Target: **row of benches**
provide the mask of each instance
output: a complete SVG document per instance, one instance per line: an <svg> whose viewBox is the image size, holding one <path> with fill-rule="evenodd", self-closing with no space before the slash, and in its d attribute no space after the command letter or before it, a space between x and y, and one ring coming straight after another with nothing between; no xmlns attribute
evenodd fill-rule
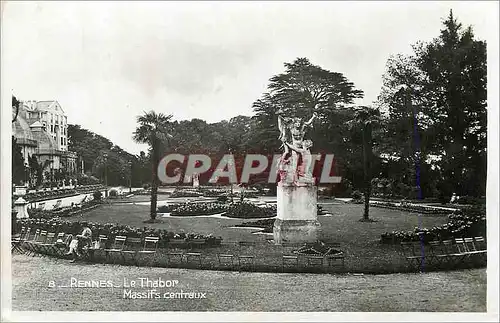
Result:
<svg viewBox="0 0 500 323"><path fill-rule="evenodd" d="M83 257L94 262L94 252L99 251L105 253L105 262L115 264L119 258L123 264L131 262L138 266L141 261L141 256L150 255L154 264L156 259L158 248L159 237L147 237L143 239L116 235L110 247L106 248L108 238L101 234L96 240L92 242L91 247L83 249ZM35 230L32 236L32 229L22 227L20 235L12 239L12 250L33 255L53 255L59 257L64 257L68 249L67 247L73 238L72 234L49 232L39 229ZM327 263L327 269L335 265L335 261L339 260L343 270L345 266L343 253L329 256L286 253L282 255L282 270L293 269L299 269L303 267L317 267L324 268L324 264ZM255 269L255 255L239 251L239 254L227 253L216 253L218 266L230 269L241 269L245 268L251 270ZM185 251L181 252L169 251L165 254L168 264L175 263L179 265L196 265L202 268L202 260L204 255L200 252ZM245 242L238 242L237 245L241 247L257 247L257 243Z"/></svg>
<svg viewBox="0 0 500 323"><path fill-rule="evenodd" d="M466 264L469 261L486 261L487 251L487 245L484 237L474 237L470 238L458 238L453 240L431 241L427 244L419 242L402 242L401 247L402 253L411 267L421 271L427 266L434 266L450 268Z"/></svg>

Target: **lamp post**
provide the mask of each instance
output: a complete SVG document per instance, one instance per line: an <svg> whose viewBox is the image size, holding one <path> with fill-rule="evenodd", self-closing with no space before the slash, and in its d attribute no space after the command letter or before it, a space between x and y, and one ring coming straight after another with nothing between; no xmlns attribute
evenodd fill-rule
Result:
<svg viewBox="0 0 500 323"><path fill-rule="evenodd" d="M131 188L133 187L131 187L132 179L132 162L130 161L128 162L129 170L129 194L133 193L132 192Z"/></svg>
<svg viewBox="0 0 500 323"><path fill-rule="evenodd" d="M24 165L25 181L25 185L26 185L28 189L30 185L29 184L29 167L28 163L25 163Z"/></svg>
<svg viewBox="0 0 500 323"><path fill-rule="evenodd" d="M107 179L107 160L108 154L106 153L103 154L104 162L104 171L105 189L105 196L106 198L108 194Z"/></svg>
<svg viewBox="0 0 500 323"><path fill-rule="evenodd" d="M230 186L230 198L232 204L233 202L233 184L229 178ZM230 148L229 151L230 155L232 155L232 151ZM232 163L232 159L231 158L230 163Z"/></svg>

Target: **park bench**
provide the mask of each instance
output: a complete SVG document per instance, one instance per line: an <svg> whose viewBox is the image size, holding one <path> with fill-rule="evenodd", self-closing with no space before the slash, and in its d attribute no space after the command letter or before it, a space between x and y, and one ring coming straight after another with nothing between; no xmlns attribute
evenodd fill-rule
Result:
<svg viewBox="0 0 500 323"><path fill-rule="evenodd" d="M126 243L123 249L119 252L122 257L124 265L125 264L127 263L127 259L126 255L127 256L131 257L129 258L132 262L136 263L136 256L138 249L142 243L142 242L141 238L130 237L126 237Z"/></svg>
<svg viewBox="0 0 500 323"><path fill-rule="evenodd" d="M424 254L422 254L421 243L412 241L410 242L401 242L401 249L403 257L406 259L411 269L412 268L420 268L421 270L423 263L424 265Z"/></svg>
<svg viewBox="0 0 500 323"><path fill-rule="evenodd" d="M184 255L184 253L182 252L168 252L167 255L167 261L169 266L171 264L174 259L174 261L177 259L181 265L183 263Z"/></svg>
<svg viewBox="0 0 500 323"><path fill-rule="evenodd" d="M33 256L36 255L40 255L41 247L41 245L46 242L45 241L47 236L47 232L48 231L44 230L37 229L34 238L29 243L33 251Z"/></svg>
<svg viewBox="0 0 500 323"><path fill-rule="evenodd" d="M24 255L25 251L23 247L23 244L26 240L26 233L28 232L28 236L30 228L29 227L27 231L26 227L23 226L21 229L21 232L17 235L12 236L11 241L11 251L12 253L17 252Z"/></svg>
<svg viewBox="0 0 500 323"><path fill-rule="evenodd" d="M324 262L325 257L323 256L307 255L306 258L308 267L315 267L320 266L320 268L323 268Z"/></svg>
<svg viewBox="0 0 500 323"><path fill-rule="evenodd" d="M284 273L285 271L285 267L286 269L287 265L292 264L296 267L300 266L299 265L299 259L297 255L283 255L282 258L282 269Z"/></svg>
<svg viewBox="0 0 500 323"><path fill-rule="evenodd" d="M12 237L11 240L11 253L14 254L14 252L17 252L23 255L24 251L21 246L22 243L21 240L20 236L16 236L18 237Z"/></svg>
<svg viewBox="0 0 500 323"><path fill-rule="evenodd" d="M26 227L22 227L20 238L20 246L23 251L23 253L27 254L31 253L30 252L28 248L27 242L29 239L31 233L31 229L30 227L24 228Z"/></svg>
<svg viewBox="0 0 500 323"><path fill-rule="evenodd" d="M187 252L189 253L185 253L186 262L187 264L191 264L194 262L196 262L201 268L202 264L202 255L201 253L193 252ZM194 261L191 261L192 260Z"/></svg>
<svg viewBox="0 0 500 323"><path fill-rule="evenodd" d="M231 268L234 268L234 255L232 254L217 254L218 261L220 266L227 266L230 262Z"/></svg>
<svg viewBox="0 0 500 323"><path fill-rule="evenodd" d="M238 243L239 249L239 253L237 256L238 261L238 265L240 270L246 267L250 269L251 270L253 270L254 266L254 262L255 256L253 255L247 254L243 254L242 251L242 247L255 247L256 243L254 242L243 241L239 241Z"/></svg>
<svg viewBox="0 0 500 323"><path fill-rule="evenodd" d="M127 237L125 236L115 236L115 238L111 248L107 249L104 249L106 256L106 262L107 262L113 257L110 255L118 254L122 256L122 252L125 246L125 241L126 243ZM113 259L113 265L116 261L116 256L114 261Z"/></svg>
<svg viewBox="0 0 500 323"><path fill-rule="evenodd" d="M401 242L403 254L409 263L410 267L414 267L422 270L426 265L451 268L465 264L469 260L478 257L483 260L486 254L483 237L477 237L473 238L458 238L454 240L430 241L425 247L419 242Z"/></svg>
<svg viewBox="0 0 500 323"><path fill-rule="evenodd" d="M46 233L44 242L39 244L38 245L40 253L44 255L49 255L54 252L55 245L54 247L54 245L56 241L56 233L54 232L49 232L51 233Z"/></svg>
<svg viewBox="0 0 500 323"><path fill-rule="evenodd" d="M338 253L328 254L325 256L327 263L327 265L329 269L333 267L337 261L340 261L340 265L343 271L345 268L345 253L342 251Z"/></svg>
<svg viewBox="0 0 500 323"><path fill-rule="evenodd" d="M469 260L469 259L473 261L478 260L484 260L486 256L486 251L487 253L485 241L483 237L477 237L473 238L459 238L454 240L460 253L464 254L466 259Z"/></svg>
<svg viewBox="0 0 500 323"><path fill-rule="evenodd" d="M127 262L125 255L129 256L136 266L139 266L139 261L140 256L147 255L156 255L159 239L159 237L147 237L143 239L139 238L127 238L127 243L126 245L127 249L121 251L123 259L125 263Z"/></svg>
<svg viewBox="0 0 500 323"><path fill-rule="evenodd" d="M239 268L240 270L246 267L247 267L251 270L255 269L254 268L254 256L252 255L238 255L238 262Z"/></svg>
<svg viewBox="0 0 500 323"><path fill-rule="evenodd" d="M150 237L145 237L144 240L143 248L137 252L136 257L136 261L139 261L140 256L152 255L153 256L152 263L154 263L158 248L159 238L160 237L148 236Z"/></svg>
<svg viewBox="0 0 500 323"><path fill-rule="evenodd" d="M106 243L108 239L105 235L99 235L99 237L95 240L91 241L90 246L86 246L82 248L82 250L83 258L88 260L92 262L94 261L95 252L99 250L105 250Z"/></svg>
<svg viewBox="0 0 500 323"><path fill-rule="evenodd" d="M64 256L67 250L66 249L69 245L71 241L72 237L72 235L68 235L63 232L59 232L56 237L55 240L53 251L55 256L59 257ZM63 241L62 242L61 244L56 243L59 241Z"/></svg>

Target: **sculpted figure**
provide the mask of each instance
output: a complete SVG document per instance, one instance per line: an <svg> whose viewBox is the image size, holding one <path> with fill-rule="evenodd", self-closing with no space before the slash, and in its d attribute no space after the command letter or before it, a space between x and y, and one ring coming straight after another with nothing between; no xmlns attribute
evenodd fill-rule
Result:
<svg viewBox="0 0 500 323"><path fill-rule="evenodd" d="M283 116L283 112L280 108L277 113L278 117L278 127L280 131L280 139L284 148L284 152L280 161L279 171L281 181L289 181L294 182L304 180L312 180L312 171L311 167L312 163L312 157L310 151L312 144L312 140L304 140L305 133L307 128L311 127L312 123L316 117L316 113L314 112L312 117L306 122L297 117L289 118Z"/></svg>

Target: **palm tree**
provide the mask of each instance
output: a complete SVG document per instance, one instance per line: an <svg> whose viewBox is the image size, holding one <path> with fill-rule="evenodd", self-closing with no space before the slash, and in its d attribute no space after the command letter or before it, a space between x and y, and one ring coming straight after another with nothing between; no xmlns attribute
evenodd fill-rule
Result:
<svg viewBox="0 0 500 323"><path fill-rule="evenodd" d="M365 221L370 221L369 216L369 201L371 193L371 182L372 178L371 169L373 153L372 131L374 124L378 124L380 120L380 110L366 106L355 107L354 114L354 118L351 122L351 127L361 128L362 133L363 151L364 191L364 212L362 220Z"/></svg>
<svg viewBox="0 0 500 323"><path fill-rule="evenodd" d="M137 117L138 126L133 134L134 141L150 145L152 164L151 204L150 213L151 220L155 220L157 213L157 202L158 180L157 168L160 157L160 148L162 143L173 136L169 133L171 130L171 125L170 121L173 115L167 115L152 111L148 112L144 112L144 114Z"/></svg>

